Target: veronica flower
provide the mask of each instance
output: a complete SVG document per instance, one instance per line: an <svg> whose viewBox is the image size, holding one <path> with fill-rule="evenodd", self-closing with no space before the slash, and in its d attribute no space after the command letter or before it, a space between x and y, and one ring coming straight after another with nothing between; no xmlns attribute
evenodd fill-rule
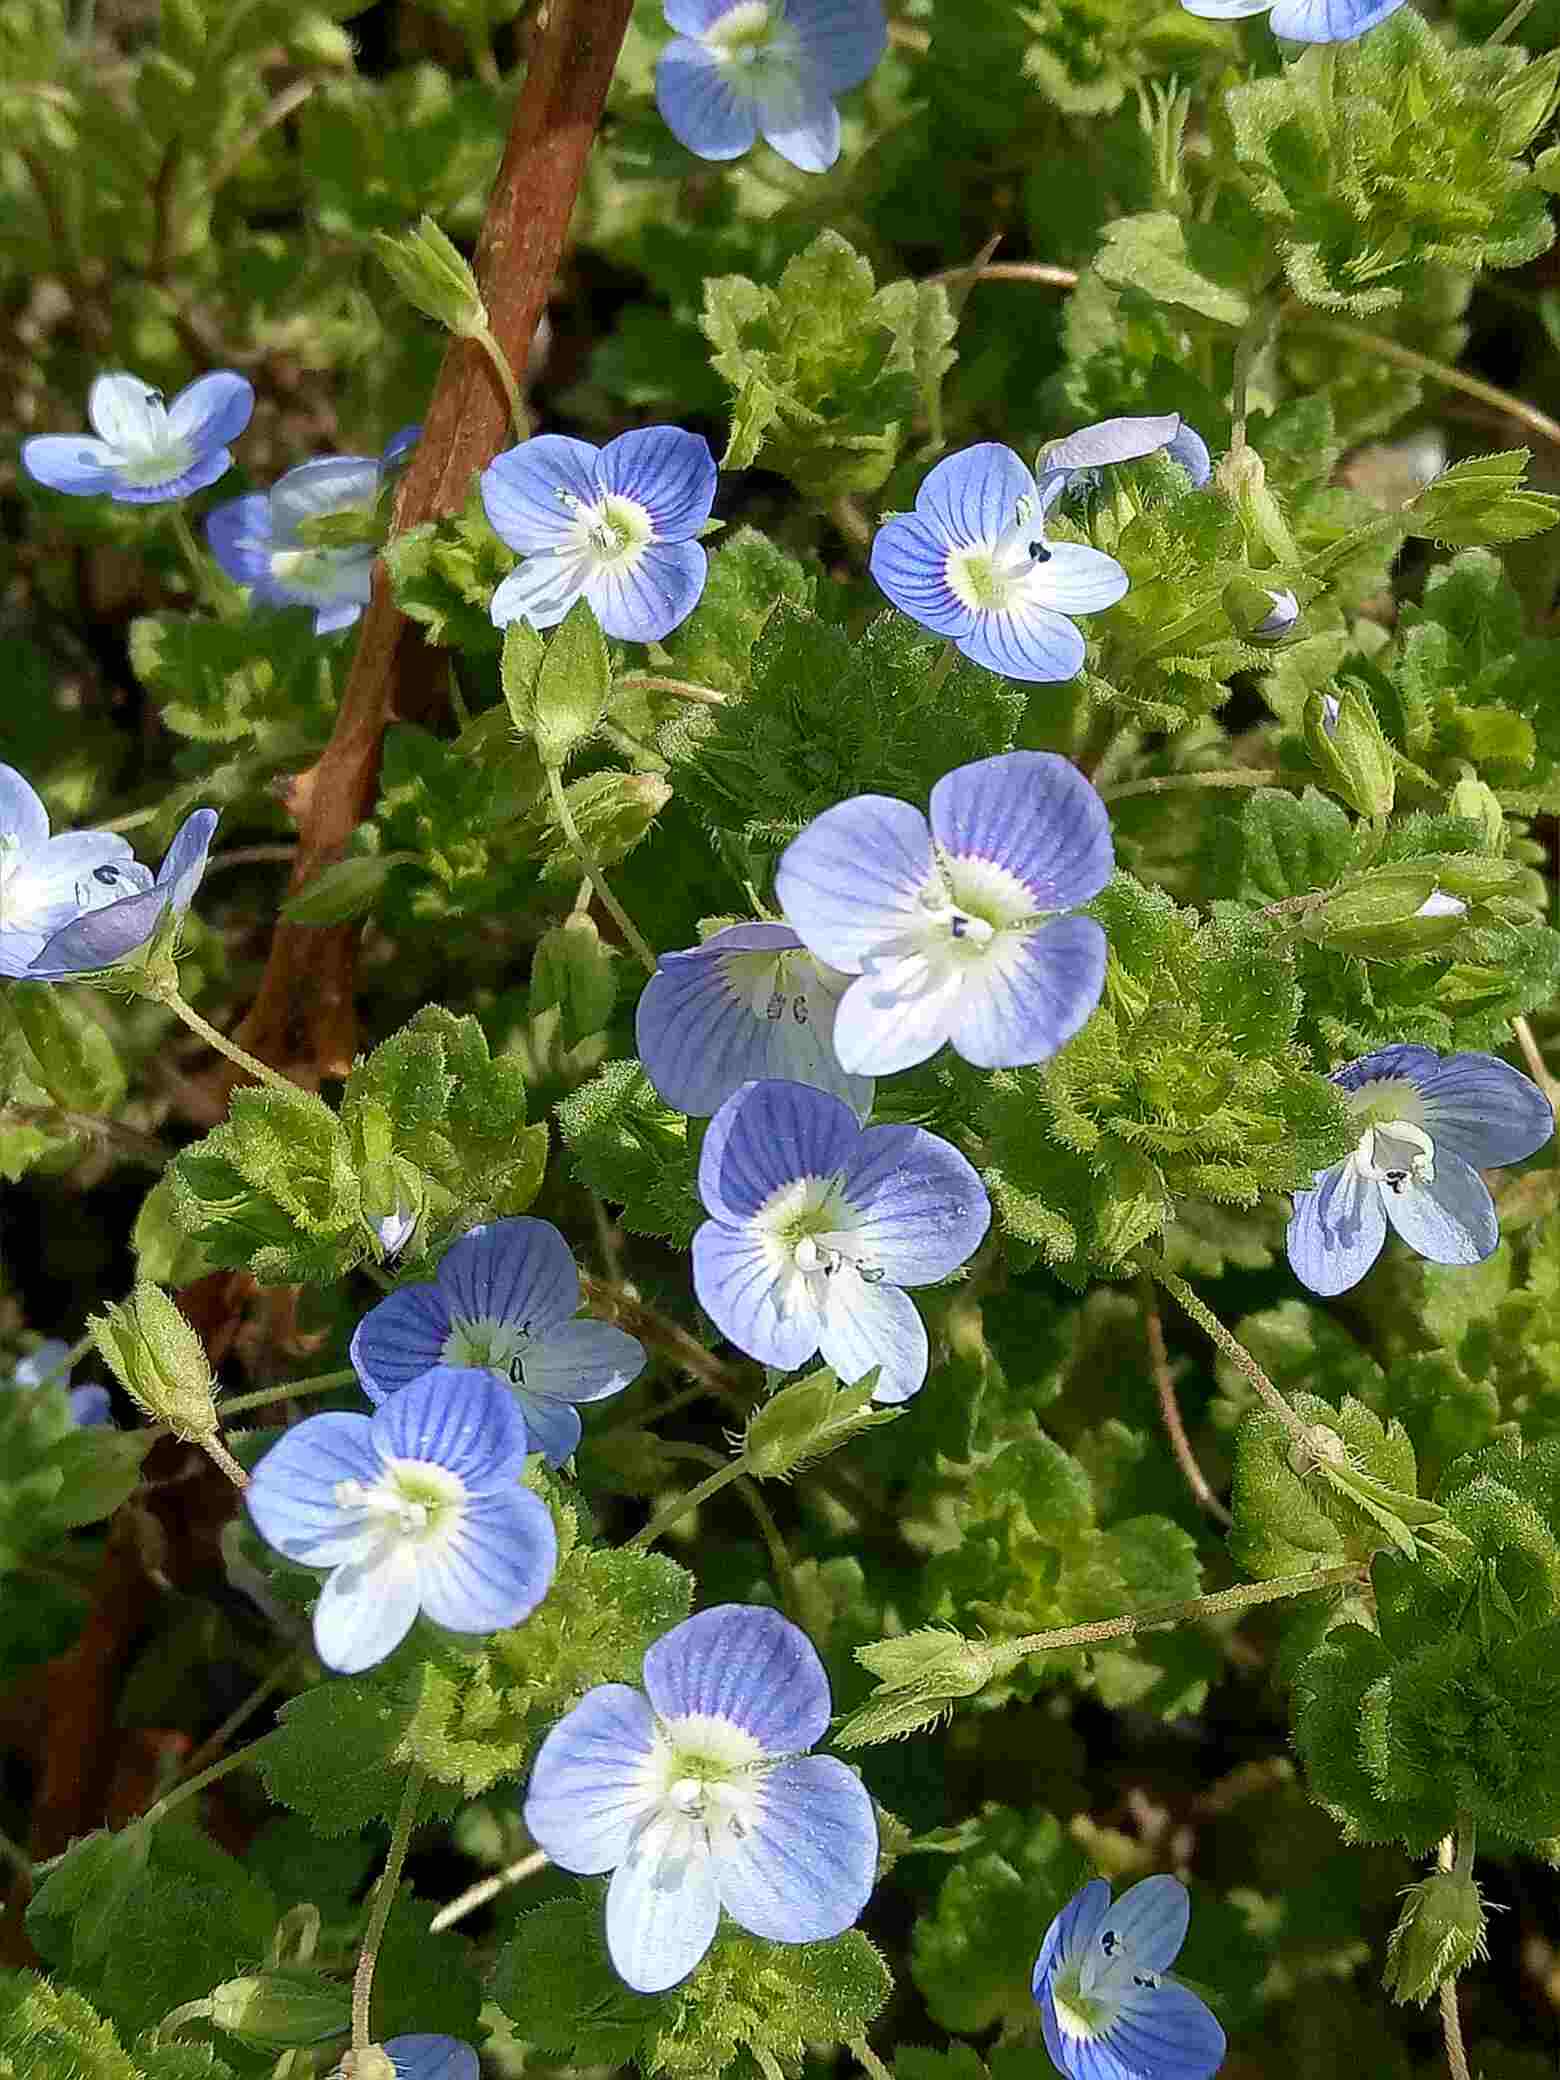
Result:
<svg viewBox="0 0 1560 2080"><path fill-rule="evenodd" d="M1383 22L1401 6L1405 0L1276 0L1201 0L1181 0L1187 11L1201 18L1228 22L1271 10L1270 26L1276 36L1297 42L1332 43L1351 40Z"/></svg>
<svg viewBox="0 0 1560 2080"><path fill-rule="evenodd" d="M805 1754L826 1732L832 1704L826 1674L806 1635L772 1609L729 1604L711 1608L677 1625L648 1649L643 1662L644 1693L620 1682L597 1687L550 1731L538 1752L524 1808L525 1826L554 1862L577 1874L613 1873L606 1902L606 1941L614 1966L632 1988L657 1993L684 1978L710 1948L722 1908L743 1928L772 1941L805 1944L837 1936L857 1920L874 1885L878 1840L871 1800L857 1777L839 1760Z"/></svg>
<svg viewBox="0 0 1560 2080"><path fill-rule="evenodd" d="M840 123L833 97L865 81L886 50L886 29L880 0L663 0L666 23L680 33L661 55L656 70L656 99L663 118L681 144L700 157L721 162L743 155L761 135L780 155L803 172L822 172L835 163L840 150Z"/></svg>
<svg viewBox="0 0 1560 2080"><path fill-rule="evenodd" d="M1194 489L1203 487L1213 475L1210 451L1198 432L1176 414L1141 417L1120 417L1093 423L1050 445L1042 454L1038 466L1042 509L1047 511L1068 480L1083 471L1142 458L1161 451L1184 468ZM1059 472L1065 479L1060 486L1056 481Z"/></svg>
<svg viewBox="0 0 1560 2080"><path fill-rule="evenodd" d="M1098 895L1113 870L1113 849L1105 806L1086 778L1058 755L1025 751L978 761L945 775L932 790L929 815L891 796L863 795L824 812L792 842L780 859L775 884L787 920L817 958L854 977L836 1012L833 1047L851 1073L882 1075L925 1061L946 1042L979 1067L1013 1066L1046 1060L1086 1023L1102 993L1107 951L1104 933L1092 919L1060 915Z"/></svg>
<svg viewBox="0 0 1560 2080"><path fill-rule="evenodd" d="M141 885L137 877L143 875L125 838L100 831L67 832L51 837L48 810L23 775L11 766L0 764L0 977L15 979L25 976L53 932L92 907L101 908Z"/></svg>
<svg viewBox="0 0 1560 2080"><path fill-rule="evenodd" d="M77 1427L95 1427L108 1424L112 1417L109 1391L101 1385L69 1386L70 1369L66 1364L70 1349L62 1340L48 1339L17 1363L8 1381L0 1382L0 1387L34 1389L50 1380L67 1389L72 1418Z"/></svg>
<svg viewBox="0 0 1560 2080"><path fill-rule="evenodd" d="M1108 1883L1092 1879L1067 1904L1049 1926L1034 1968L1032 1990L1039 2008L1047 2051L1057 2070L1075 2080L1209 2080L1226 2053L1225 2032L1201 1998L1165 1975L1183 1945L1190 1915L1187 1889L1174 1877L1159 1875L1138 1881L1113 1904Z"/></svg>
<svg viewBox="0 0 1560 2080"><path fill-rule="evenodd" d="M709 517L717 483L717 468L705 439L675 427L661 426L626 432L600 448L574 438L543 434L499 455L480 477L484 511L495 530L525 561L497 586L489 609L495 626L523 619L539 630L556 626L583 595L607 636L636 641L656 641L682 622L697 603L707 578L707 556L697 537Z"/></svg>
<svg viewBox="0 0 1560 2080"><path fill-rule="evenodd" d="M381 1661L407 1636L419 1612L457 1634L486 1634L519 1624L545 1595L556 1566L556 1540L550 1512L522 1483L527 1446L525 1423L512 1398L485 1374L436 1367L369 1415L336 1411L309 1417L291 1429L259 1460L245 1493L245 1504L261 1536L280 1553L304 1566L330 1569L314 1611L314 1640L321 1661L338 1672L356 1673Z"/></svg>
<svg viewBox="0 0 1560 2080"><path fill-rule="evenodd" d="M163 393L127 371L99 375L89 391L88 415L96 437L45 434L23 442L22 463L32 478L56 491L83 496L106 494L118 503L157 503L179 500L218 481L233 464L228 444L244 431L252 412L255 394L248 380L231 371L219 371L192 382L165 406Z"/></svg>
<svg viewBox="0 0 1560 2080"><path fill-rule="evenodd" d="M796 1082L764 1081L743 1085L713 1117L701 1151L698 1185L709 1218L693 1239L693 1279L699 1302L726 1336L748 1354L783 1371L796 1368L817 1352L846 1384L880 1367L874 1399L892 1404L913 1397L927 1376L928 1340L922 1319L903 1287L929 1284L948 1276L975 1252L990 1225L989 1199L977 1175L957 1148L920 1128L896 1125L861 1126L842 1100Z"/></svg>
<svg viewBox="0 0 1560 2080"><path fill-rule="evenodd" d="M1473 1264L1490 1256L1499 1240L1496 1210L1479 1170L1515 1162L1537 1151L1553 1133L1554 1117L1549 1101L1532 1080L1493 1056L1473 1051L1442 1057L1426 1046L1396 1044L1337 1070L1331 1080L1346 1092L1361 1136L1346 1160L1317 1175L1313 1189L1296 1193L1286 1241L1290 1264L1304 1285L1324 1297L1340 1293L1362 1280L1383 1247L1388 1224L1420 1255L1441 1264Z"/></svg>
<svg viewBox="0 0 1560 2080"><path fill-rule="evenodd" d="M267 493L249 494L215 508L206 519L206 535L215 558L230 578L249 588L253 601L276 607L300 605L315 609L314 633L330 633L352 626L370 601L377 545L370 541L339 547L312 546L300 537L303 524L337 514L360 513L370 520L386 480L417 439L420 429L413 425L394 436L380 456L320 456L289 471Z"/></svg>
<svg viewBox="0 0 1560 2080"><path fill-rule="evenodd" d="M30 979L57 980L94 973L115 965L148 944L168 911L180 920L186 914L205 872L210 844L219 820L216 811L202 808L188 817L177 832L155 876L138 862L113 860L94 871L91 881L78 890L86 899L76 906L71 920L53 930L25 972ZM108 872L114 875L107 901L95 900Z"/></svg>
<svg viewBox="0 0 1560 2080"><path fill-rule="evenodd" d="M426 2033L400 2035L370 2049L369 2055L348 2053L336 2069L335 2080L383 2080L382 2072L375 2072L371 2060L376 2051L387 2058L396 2080L479 2080L480 2062L474 2047L450 2036Z"/></svg>
<svg viewBox="0 0 1560 2080"><path fill-rule="evenodd" d="M433 1367L475 1370L508 1386L522 1411L532 1443L556 1467L569 1457L582 1436L578 1407L621 1392L643 1369L646 1355L637 1340L605 1322L574 1319L581 1300L574 1260L559 1230L539 1218L513 1217L474 1228L444 1254L434 1282L402 1287L377 1304L360 1322L351 1342L351 1359L371 1401L384 1404Z"/></svg>
<svg viewBox="0 0 1560 2080"><path fill-rule="evenodd" d="M664 955L639 1000L636 1021L638 1051L649 1079L666 1102L685 1114L710 1115L745 1081L767 1078L791 1079L836 1094L864 1118L870 1111L875 1088L871 1077L847 1074L834 1055L832 1036L836 1007L851 978L815 960L790 926L753 922L716 932L699 947Z"/></svg>

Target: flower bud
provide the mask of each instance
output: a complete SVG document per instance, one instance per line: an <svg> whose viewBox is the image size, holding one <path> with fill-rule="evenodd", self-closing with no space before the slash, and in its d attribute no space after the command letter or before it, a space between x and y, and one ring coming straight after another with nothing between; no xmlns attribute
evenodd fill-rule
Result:
<svg viewBox="0 0 1560 2080"><path fill-rule="evenodd" d="M201 1339L167 1293L153 1284L140 1282L127 1301L110 1305L103 1314L89 1317L88 1326L100 1354L121 1384L151 1419L166 1423L179 1436L195 1442L215 1436L218 1428L212 1371Z"/></svg>
<svg viewBox="0 0 1560 2080"><path fill-rule="evenodd" d="M1249 547L1258 552L1257 561L1264 564L1274 561L1292 567L1303 560L1273 493L1267 488L1264 467L1259 456L1249 446L1225 454L1213 476L1216 485L1235 508Z"/></svg>
<svg viewBox="0 0 1560 2080"><path fill-rule="evenodd" d="M1456 939L1465 927L1467 902L1439 886L1436 868L1407 866L1379 868L1354 887L1336 893L1300 919L1300 932L1313 942L1362 959L1400 958L1432 952Z"/></svg>
<svg viewBox="0 0 1560 2080"><path fill-rule="evenodd" d="M351 1990L317 1972L298 1967L277 1967L221 1983L211 1993L211 2020L219 2028L259 2051L282 2050L312 2045L348 2031L351 2026Z"/></svg>
<svg viewBox="0 0 1560 2080"><path fill-rule="evenodd" d="M334 2080L398 2080L395 2064L381 2045L371 2045L363 2049L346 2053L335 2073Z"/></svg>
<svg viewBox="0 0 1560 2080"><path fill-rule="evenodd" d="M407 300L417 309L460 337L477 337L489 328L487 310L469 263L430 216L424 215L416 229L398 238L376 232L374 242L379 259Z"/></svg>
<svg viewBox="0 0 1560 2080"><path fill-rule="evenodd" d="M1295 594L1287 589L1275 590L1248 574L1230 580L1223 595L1224 609L1233 627L1251 642L1278 642L1289 634L1298 620L1300 609Z"/></svg>
<svg viewBox="0 0 1560 2080"><path fill-rule="evenodd" d="M1486 1953L1486 1917L1476 1882L1469 1873L1440 1870L1407 1891L1400 1920L1390 1936L1383 1985L1396 2001L1425 2003L1471 1962Z"/></svg>
<svg viewBox="0 0 1560 2080"><path fill-rule="evenodd" d="M892 1421L901 1411L896 1408L875 1408L872 1403L873 1380L843 1388L829 1369L822 1369L784 1388L757 1410L747 1425L742 1455L747 1469L758 1478L784 1478L824 1457L862 1431Z"/></svg>
<svg viewBox="0 0 1560 2080"><path fill-rule="evenodd" d="M1308 750L1332 789L1360 815L1375 818L1390 814L1395 798L1394 756L1368 699L1356 686L1346 685L1339 694L1313 693L1305 708L1304 729Z"/></svg>
<svg viewBox="0 0 1560 2080"><path fill-rule="evenodd" d="M1505 823L1503 810L1497 797L1487 784L1468 771L1452 790L1449 805L1452 814L1481 825L1486 843L1497 853L1505 843Z"/></svg>
<svg viewBox="0 0 1560 2080"><path fill-rule="evenodd" d="M855 1649L855 1658L877 1678L879 1687L865 1705L851 1715L837 1736L837 1745L848 1748L901 1737L944 1719L953 1700L977 1694L997 1671L999 1662L1011 1667L1017 1657L1003 1649L972 1641L953 1631L926 1628Z"/></svg>
<svg viewBox="0 0 1560 2080"><path fill-rule="evenodd" d="M647 834L673 792L659 774L603 771L570 783L564 793L578 832L601 866L610 867L623 859ZM542 805L524 827L523 834L535 844L541 856L541 869L546 878L576 878L580 869L550 803Z"/></svg>

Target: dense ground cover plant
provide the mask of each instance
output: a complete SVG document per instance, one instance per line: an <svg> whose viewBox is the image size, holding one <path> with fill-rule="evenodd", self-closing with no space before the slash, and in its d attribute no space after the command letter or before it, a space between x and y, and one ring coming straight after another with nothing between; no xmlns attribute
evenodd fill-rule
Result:
<svg viewBox="0 0 1560 2080"><path fill-rule="evenodd" d="M1560 1916L1560 1204L1555 1157L1557 702L1553 236L1560 13L1467 0L558 0L9 2L0 7L6 710L0 741L0 1923L0 2074L63 2080L446 2080L635 2067L649 2076L1005 2080L1553 2071Z"/></svg>

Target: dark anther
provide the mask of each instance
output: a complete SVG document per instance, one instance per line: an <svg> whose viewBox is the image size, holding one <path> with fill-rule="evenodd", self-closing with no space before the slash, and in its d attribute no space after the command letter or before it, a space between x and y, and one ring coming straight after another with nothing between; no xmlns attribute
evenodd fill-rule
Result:
<svg viewBox="0 0 1560 2080"><path fill-rule="evenodd" d="M507 1369L507 1373L511 1384L517 1387L524 1385L523 1359L517 1355L510 1360Z"/></svg>
<svg viewBox="0 0 1560 2080"><path fill-rule="evenodd" d="M883 1282L886 1274L884 1267L869 1265L859 1266L859 1274L863 1282L874 1285Z"/></svg>
<svg viewBox="0 0 1560 2080"><path fill-rule="evenodd" d="M772 994L767 1003L765 1015L769 1021L778 1021L783 1017L785 1005L785 998L781 992L777 991Z"/></svg>
<svg viewBox="0 0 1560 2080"><path fill-rule="evenodd" d="M116 867L109 865L103 865L93 871L93 876L102 886L113 887L117 885L119 878L119 871Z"/></svg>
<svg viewBox="0 0 1560 2080"><path fill-rule="evenodd" d="M962 939L965 935L969 920L956 912L951 919L950 927L952 935L957 939Z"/></svg>
<svg viewBox="0 0 1560 2080"><path fill-rule="evenodd" d="M798 994L792 1001L792 1013L794 1021L801 1026L807 1024L809 1015L806 997Z"/></svg>
<svg viewBox="0 0 1560 2080"><path fill-rule="evenodd" d="M1116 1931L1108 1928L1102 1932L1100 1940L1102 1949L1107 1957L1114 1955L1119 1939Z"/></svg>
<svg viewBox="0 0 1560 2080"><path fill-rule="evenodd" d="M1050 561L1052 553L1042 541L1031 541L1028 545L1028 552L1032 560L1037 563L1044 563Z"/></svg>

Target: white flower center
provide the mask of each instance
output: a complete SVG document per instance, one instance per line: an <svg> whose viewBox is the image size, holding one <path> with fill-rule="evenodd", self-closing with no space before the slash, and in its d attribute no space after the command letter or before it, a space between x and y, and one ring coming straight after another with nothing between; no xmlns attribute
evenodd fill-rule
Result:
<svg viewBox="0 0 1560 2080"><path fill-rule="evenodd" d="M838 998L853 979L816 961L808 952L800 948L771 952L762 951L725 953L718 958L721 978L730 995L749 1009L753 1017L772 1025L787 1022L803 1027L828 1022Z"/></svg>
<svg viewBox="0 0 1560 2080"><path fill-rule="evenodd" d="M726 84L738 94L772 105L783 102L801 113L801 84L805 61L800 36L779 7L768 0L739 0L705 30L700 39L716 59Z"/></svg>
<svg viewBox="0 0 1560 2080"><path fill-rule="evenodd" d="M1434 1142L1424 1126L1424 1101L1415 1084L1403 1077L1375 1077L1348 1094L1351 1107L1364 1129L1349 1160L1361 1177L1399 1194L1413 1186L1433 1181L1435 1170Z"/></svg>
<svg viewBox="0 0 1560 2080"><path fill-rule="evenodd" d="M377 1479L367 1482L351 1478L336 1483L332 1494L340 1509L358 1515L363 1529L377 1547L409 1541L420 1546L446 1541L459 1526L466 1498L465 1486L457 1474L435 1463L385 1456Z"/></svg>
<svg viewBox="0 0 1560 2080"><path fill-rule="evenodd" d="M304 546L303 548L272 551L269 558L270 573L275 580L295 591L330 599L339 590L348 566L361 559L362 552Z"/></svg>
<svg viewBox="0 0 1560 2080"><path fill-rule="evenodd" d="M598 483L596 500L587 501L561 488L556 494L574 521L565 540L552 550L541 552L561 559L581 585L606 571L630 575L640 562L647 547L657 539L654 518L645 506Z"/></svg>
<svg viewBox="0 0 1560 2080"><path fill-rule="evenodd" d="M851 1266L866 1283L881 1283L884 1273L872 1260L858 1232L862 1217L846 1196L840 1175L809 1176L793 1180L776 1191L753 1217L753 1224L765 1238L772 1264L781 1273L794 1275L804 1283L814 1304L822 1304L828 1279L844 1266Z"/></svg>
<svg viewBox="0 0 1560 2080"><path fill-rule="evenodd" d="M195 458L192 442L171 432L161 392L148 390L145 397L146 422L142 428L127 430L112 445L120 471L126 483L141 488L151 488L170 481L192 468Z"/></svg>
<svg viewBox="0 0 1560 2080"><path fill-rule="evenodd" d="M1026 496L1018 501L1012 521L999 536L971 547L950 549L945 560L945 580L961 603L979 612L1000 612L1009 609L1027 592L1036 573L1049 561L1051 552L1044 538L1043 516L1036 512L1034 500Z"/></svg>
<svg viewBox="0 0 1560 2080"><path fill-rule="evenodd" d="M659 1723L646 1769L654 1809L646 1818L674 1816L688 1826L690 1848L708 1850L745 1838L759 1820L763 1807L762 1784L771 1760L754 1737L727 1719L701 1713Z"/></svg>
<svg viewBox="0 0 1560 2080"><path fill-rule="evenodd" d="M994 861L972 855L942 856L918 895L920 918L905 939L886 950L891 958L918 951L945 977L951 964L968 969L1000 955L1003 941L1012 934L1032 931L1046 913L1037 912L1032 892L1020 878Z"/></svg>
<svg viewBox="0 0 1560 2080"><path fill-rule="evenodd" d="M524 1355L532 1341L530 1320L517 1322L496 1318L454 1318L440 1351L440 1362L445 1365L489 1370L507 1384L524 1386Z"/></svg>

